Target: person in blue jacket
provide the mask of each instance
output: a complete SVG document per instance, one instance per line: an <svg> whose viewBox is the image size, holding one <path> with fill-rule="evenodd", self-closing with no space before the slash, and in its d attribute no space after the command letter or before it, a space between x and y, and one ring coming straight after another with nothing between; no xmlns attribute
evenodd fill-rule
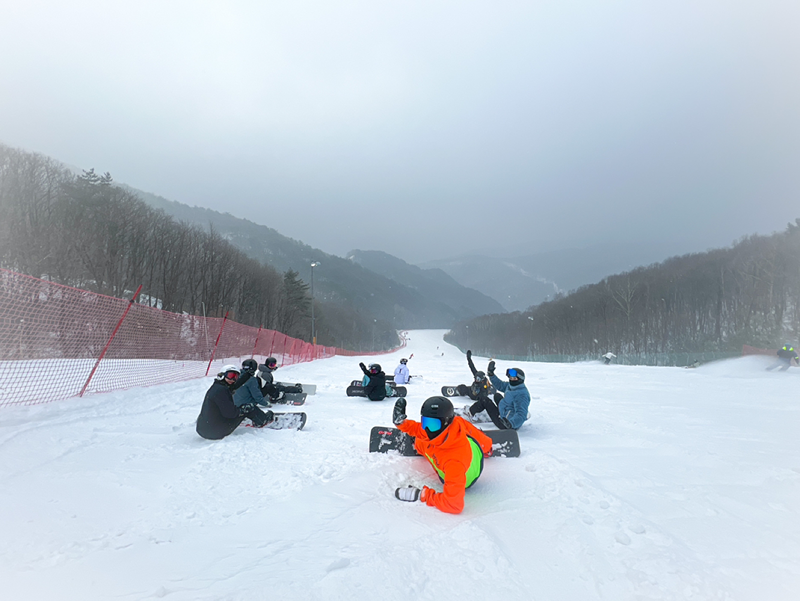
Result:
<svg viewBox="0 0 800 601"><path fill-rule="evenodd" d="M489 378L495 389L506 394L501 398L501 394L495 394L494 398L486 396L479 399L464 412L470 418L485 410L495 425L500 429L519 429L528 418L528 410L530 402L530 395L524 383L525 377L523 370L516 368L509 368L506 372L508 383L501 380L494 374L495 362L490 360L487 371Z"/></svg>
<svg viewBox="0 0 800 601"><path fill-rule="evenodd" d="M249 374L250 378L234 392L233 400L236 407L240 407L244 405L252 404L265 406L269 406L268 397L264 396L259 385L259 379L255 377L258 366L257 362L253 359L247 359L242 362L242 374Z"/></svg>

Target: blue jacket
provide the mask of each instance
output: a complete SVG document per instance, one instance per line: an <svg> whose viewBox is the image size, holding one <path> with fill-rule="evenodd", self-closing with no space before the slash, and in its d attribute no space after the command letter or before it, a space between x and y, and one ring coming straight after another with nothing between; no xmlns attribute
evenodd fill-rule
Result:
<svg viewBox="0 0 800 601"><path fill-rule="evenodd" d="M513 429L518 429L527 420L528 410L530 402L530 394L524 383L522 383L516 386L512 386L507 382L501 380L495 375L489 375L490 379L492 383L497 390L505 393L504 397L499 404L499 411L500 415L509 421Z"/></svg>
<svg viewBox="0 0 800 601"><path fill-rule="evenodd" d="M243 405L253 403L262 405L266 404L263 395L259 386L259 381L257 377L251 377L245 384L236 390L233 397L233 401L236 407L240 407Z"/></svg>

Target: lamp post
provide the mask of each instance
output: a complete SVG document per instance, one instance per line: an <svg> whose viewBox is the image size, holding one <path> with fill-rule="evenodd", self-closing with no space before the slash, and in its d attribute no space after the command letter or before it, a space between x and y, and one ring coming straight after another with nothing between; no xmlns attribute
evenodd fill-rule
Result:
<svg viewBox="0 0 800 601"><path fill-rule="evenodd" d="M532 332L534 320L535 319L531 316L527 316L528 320L530 320L529 339L529 356L531 360L532 358Z"/></svg>
<svg viewBox="0 0 800 601"><path fill-rule="evenodd" d="M312 344L316 347L315 314L314 311L314 268L321 263L315 261L311 263L311 326ZM313 349L316 356L316 348Z"/></svg>

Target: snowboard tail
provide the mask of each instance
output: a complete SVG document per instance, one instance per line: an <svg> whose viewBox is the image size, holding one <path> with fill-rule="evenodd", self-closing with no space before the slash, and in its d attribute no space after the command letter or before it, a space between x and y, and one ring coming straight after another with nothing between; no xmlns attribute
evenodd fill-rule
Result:
<svg viewBox="0 0 800 601"><path fill-rule="evenodd" d="M470 388L468 386L461 384L463 385L451 386L443 386L441 389L441 394L446 397L465 396L469 396L469 392Z"/></svg>
<svg viewBox="0 0 800 601"><path fill-rule="evenodd" d="M289 429L302 430L306 423L307 419L307 415L303 412L286 412L288 413L275 412L273 421L263 426L263 428L275 429L276 430ZM247 423L245 427L258 427L251 423Z"/></svg>
<svg viewBox="0 0 800 601"><path fill-rule="evenodd" d="M404 456L418 456L414 444L414 438L395 428L377 426L372 428L370 435L370 444L369 451L383 453L395 451ZM520 457L520 447L517 430L487 430L483 433L492 438L492 457Z"/></svg>
<svg viewBox="0 0 800 601"><path fill-rule="evenodd" d="M352 385L347 388L346 392L347 396L355 396L366 397L363 386L354 386ZM407 389L401 386L397 386L392 389L392 394L387 396L386 398L395 397L405 397L407 394Z"/></svg>

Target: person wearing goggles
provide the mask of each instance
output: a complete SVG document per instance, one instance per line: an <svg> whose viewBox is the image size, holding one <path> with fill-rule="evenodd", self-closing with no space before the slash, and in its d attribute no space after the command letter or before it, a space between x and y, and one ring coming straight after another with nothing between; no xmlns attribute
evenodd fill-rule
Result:
<svg viewBox="0 0 800 601"><path fill-rule="evenodd" d="M392 396L391 386L386 383L386 376L380 365L375 363L371 364L367 367L362 363L358 363L364 375L362 382L365 394L371 401L379 401L384 399L388 396Z"/></svg>
<svg viewBox="0 0 800 601"><path fill-rule="evenodd" d="M488 365L487 371L491 382L496 390L506 395L495 394L494 398L486 397L480 399L464 410L464 414L470 419L485 410L493 423L500 429L518 429L528 418L528 411L530 403L530 395L524 383L525 379L524 371L519 368L510 368L505 372L509 382L501 381L495 374L495 363L492 359Z"/></svg>
<svg viewBox="0 0 800 601"><path fill-rule="evenodd" d="M257 371L255 372L263 400L260 404L276 402L280 401L286 392L302 392L302 386L300 383L292 385L274 381L273 372L278 369L278 363L276 358L272 357L268 357L263 364L257 366Z"/></svg>
<svg viewBox="0 0 800 601"><path fill-rule="evenodd" d="M211 440L218 440L224 438L235 430L245 418L249 418L255 426L261 427L271 422L273 418L272 412L266 414L251 403L238 406L234 403L234 393L251 379L252 374L249 370L242 374L242 370L234 365L226 365L216 377L206 394L196 425L196 431L201 437Z"/></svg>
<svg viewBox="0 0 800 601"><path fill-rule="evenodd" d="M428 459L443 484L442 493L426 486L419 488L411 486L396 489L395 496L400 500L410 502L421 501L446 513L459 514L464 508L465 492L478 478L482 472L484 456L490 456L492 449L491 439L471 423L455 415L452 403L446 397L436 396L427 399L420 408L421 422L406 419L406 399L396 401L393 412L393 422L402 431L415 438L415 447L418 453Z"/></svg>

